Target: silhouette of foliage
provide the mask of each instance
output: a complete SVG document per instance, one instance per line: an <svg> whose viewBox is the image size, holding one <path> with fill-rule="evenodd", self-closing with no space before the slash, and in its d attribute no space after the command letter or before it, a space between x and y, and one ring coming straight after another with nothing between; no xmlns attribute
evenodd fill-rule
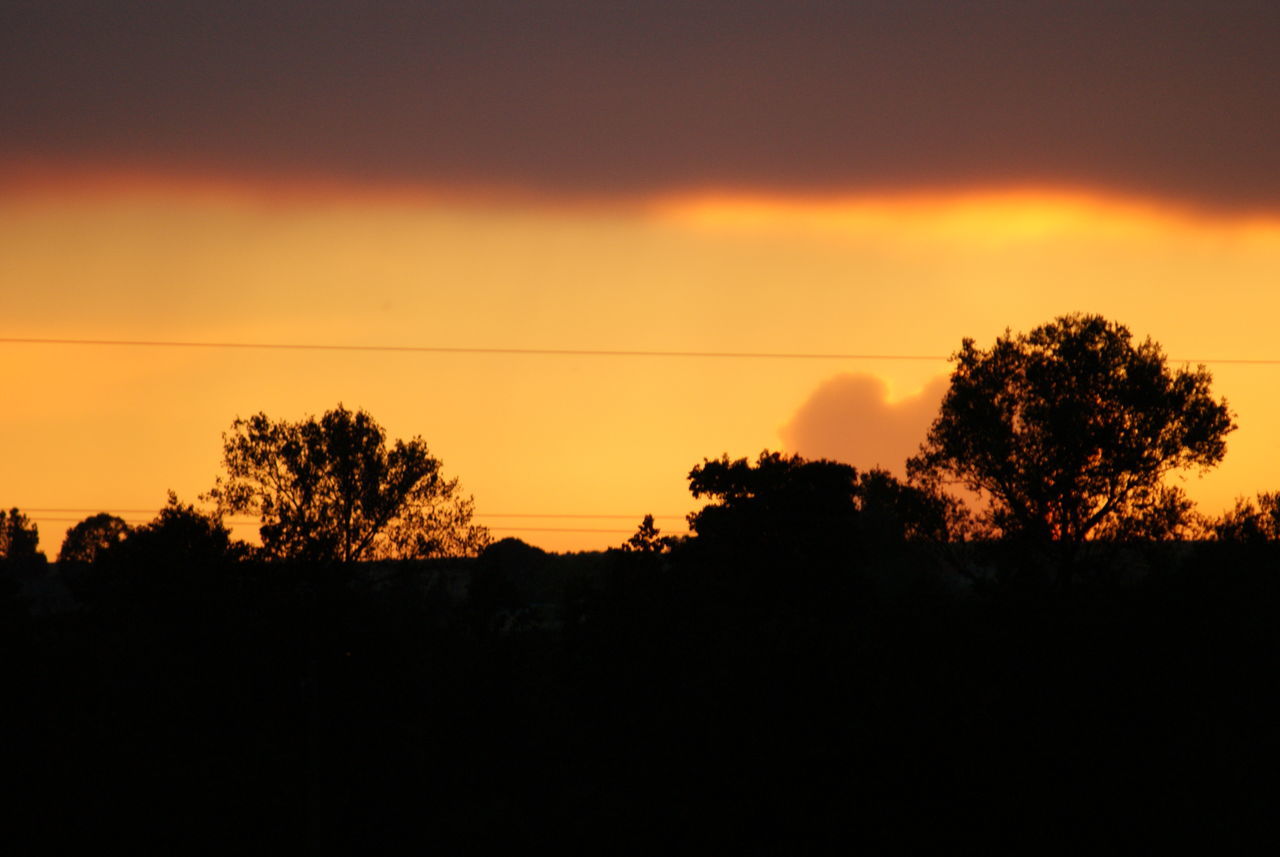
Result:
<svg viewBox="0 0 1280 857"><path fill-rule="evenodd" d="M38 549L39 538L37 526L15 507L7 512L0 508L0 560L7 560L12 563L44 563L44 556Z"/></svg>
<svg viewBox="0 0 1280 857"><path fill-rule="evenodd" d="M93 563L106 551L123 542L132 530L123 519L104 512L89 517L81 521L68 530L58 554L58 563Z"/></svg>
<svg viewBox="0 0 1280 857"><path fill-rule="evenodd" d="M761 453L754 465L745 458L730 460L727 455L715 460L706 460L692 469L689 475L690 490L695 499L710 498L715 501L689 517L690 527L698 539L745 544L759 541L828 538L833 534L850 532L855 525L857 472L851 465L824 460L806 460L798 455L788 456L767 450Z"/></svg>
<svg viewBox="0 0 1280 857"><path fill-rule="evenodd" d="M1280 492L1262 492L1257 495L1256 502L1243 498L1238 499L1233 509L1208 524L1208 531L1216 540L1251 543L1280 541Z"/></svg>
<svg viewBox="0 0 1280 857"><path fill-rule="evenodd" d="M479 555L482 560L496 562L500 564L515 566L523 562L541 562L546 556L546 552L516 537L504 537L498 541L488 544L481 551Z"/></svg>
<svg viewBox="0 0 1280 857"><path fill-rule="evenodd" d="M534 591L542 569L547 565L548 555L542 550L514 537L507 537L488 545L481 551L471 576L469 591L470 604L480 615L491 616L502 609L517 611L536 598ZM508 619L515 614L509 612Z"/></svg>
<svg viewBox="0 0 1280 857"><path fill-rule="evenodd" d="M1195 505L1180 487L1161 484L1135 498L1132 507L1132 514L1112 518L1099 525L1092 538L1116 541L1154 541L1199 538L1203 531L1202 521L1195 511Z"/></svg>
<svg viewBox="0 0 1280 857"><path fill-rule="evenodd" d="M656 553L668 551L680 541L679 537L663 536L655 523L653 515L644 516L635 533L620 547L623 552L650 553Z"/></svg>
<svg viewBox="0 0 1280 857"><path fill-rule="evenodd" d="M1170 371L1160 347L1150 340L1135 345L1128 329L1097 315L1065 315L1024 335L1005 334L988 350L977 349L972 339L964 339L941 411L919 453L907 463L912 479L923 484L960 483L987 502L978 521L986 534L1076 543L1093 538L1154 538L1178 532L1187 522L1191 507L1179 493L1162 485L1167 474L1191 467L1205 469L1220 462L1225 452L1225 436L1235 428L1225 400L1216 402L1209 392L1211 377L1203 367Z"/></svg>
<svg viewBox="0 0 1280 857"><path fill-rule="evenodd" d="M235 421L223 438L225 475L207 495L223 513L259 515L263 552L267 557L320 561L354 561L376 559L474 555L488 543L487 529L472 523L474 500L459 493L458 480L441 477L441 461L431 456L421 437L387 446L384 430L364 410L353 412L340 405L317 419L313 417L299 422L273 421L263 413Z"/></svg>
<svg viewBox="0 0 1280 857"><path fill-rule="evenodd" d="M901 482L880 468L860 473L852 465L826 460L806 460L800 456L764 451L753 466L746 458L731 461L727 456L695 466L688 477L694 498L709 497L717 501L689 517L691 528L699 538L765 540L825 539L854 536L875 541L899 541L921 539L946 540L957 532L955 500Z"/></svg>
<svg viewBox="0 0 1280 857"><path fill-rule="evenodd" d="M204 565L237 559L244 553L245 545L232 539L229 529L224 525L219 514L202 513L191 505L180 503L175 493L170 490L166 505L151 522L136 527L119 543L108 548L104 555L127 565L144 565L158 567Z"/></svg>
<svg viewBox="0 0 1280 857"><path fill-rule="evenodd" d="M877 468L858 474L857 493L860 515L859 530L864 540L874 543L895 543L905 541L949 542L963 540L967 533L968 521L964 507L954 497L921 486L903 483L885 470Z"/></svg>
<svg viewBox="0 0 1280 857"><path fill-rule="evenodd" d="M170 490L166 504L150 522L130 529L124 537L96 551L91 565L73 561L61 570L72 591L86 603L119 605L141 600L169 599L180 593L192 594L210 585L230 566L247 557L248 546L231 538L231 534L217 513L208 514L180 501Z"/></svg>
<svg viewBox="0 0 1280 857"><path fill-rule="evenodd" d="M45 556L38 549L38 527L16 508L6 511L0 508L0 668L4 668L8 634L16 631L27 622L28 600L24 595L22 580L43 575L47 564Z"/></svg>

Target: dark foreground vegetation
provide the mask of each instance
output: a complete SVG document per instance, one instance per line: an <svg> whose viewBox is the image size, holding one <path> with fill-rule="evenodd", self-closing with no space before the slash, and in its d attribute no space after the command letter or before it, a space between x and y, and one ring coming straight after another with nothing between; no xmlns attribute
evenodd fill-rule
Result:
<svg viewBox="0 0 1280 857"><path fill-rule="evenodd" d="M1280 658L1280 494L1263 492L1215 520L1204 517L1166 476L1219 463L1234 420L1203 369L1170 371L1159 348L1096 316L1070 316L982 351L966 340L939 415L902 483L887 472L766 452L756 460L707 459L690 471L689 489L708 504L689 518L690 536L662 536L649 516L620 550L553 557L514 539L491 544L466 498L419 438L390 445L370 415L341 408L301 423L238 419L224 438L224 468L202 512L173 498L153 522L134 528L104 512L73 526L53 567L38 553L36 530L17 509L0 513L0 661L4 685L4 770L12 784L5 834L18 848L125 845L148 852L485 853L552 848L596 853L889 851L962 853L1153 850L1175 844L1231 854L1271 834L1280 709L1270 693ZM233 542L220 514L260 517L260 545Z"/></svg>
<svg viewBox="0 0 1280 857"><path fill-rule="evenodd" d="M942 845L961 852L1150 844L1195 836L1227 848L1270 824L1278 713L1268 694L1280 663L1280 554L1274 544L1176 543L1114 547L1082 560L1080 582L1067 593L1045 586L1038 570L999 544L966 546L988 581L976 589L920 545L881 548L852 567L790 566L781 557L734 568L692 551L551 556L506 540L476 559L336 565L193 563L153 569L107 586L84 577L73 585L77 609L31 617L10 586L4 595L5 767L17 785L6 834L37 843L137 843L188 849L261 846L273 853L358 853L406 847L485 850L545 841L609 852L743 846L799 853L817 845Z"/></svg>

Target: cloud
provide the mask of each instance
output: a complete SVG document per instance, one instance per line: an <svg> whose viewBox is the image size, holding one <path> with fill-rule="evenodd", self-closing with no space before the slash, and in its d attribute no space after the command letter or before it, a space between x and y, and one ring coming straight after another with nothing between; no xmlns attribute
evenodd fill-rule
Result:
<svg viewBox="0 0 1280 857"><path fill-rule="evenodd" d="M853 464L862 470L879 466L901 477L905 475L904 460L917 451L938 411L940 403L948 385L948 378L940 375L916 395L894 402L888 401L888 385L876 376L863 374L842 374L825 381L797 411L780 433L785 447L809 458L828 458Z"/></svg>
<svg viewBox="0 0 1280 857"><path fill-rule="evenodd" d="M1208 0L1089 3L903 0L858 3L718 0L686 5L646 0L623 4L581 0L472 0L413 5L393 0L281 0L268 4L150 4L93 0L44 0L0 5L0 113L7 121L0 159L42 158L154 167L599 195L643 195L709 187L768 192L876 192L1020 185L1084 187L1214 206L1280 209L1280 111L1275 111L1275 45L1280 43L1280 4Z"/></svg>

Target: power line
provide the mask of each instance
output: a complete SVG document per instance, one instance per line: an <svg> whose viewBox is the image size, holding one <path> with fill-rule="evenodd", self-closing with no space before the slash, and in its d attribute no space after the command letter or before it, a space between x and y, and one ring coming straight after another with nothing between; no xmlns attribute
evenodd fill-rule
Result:
<svg viewBox="0 0 1280 857"><path fill-rule="evenodd" d="M69 517L49 517L42 515L33 514L30 516L34 518L40 523L78 523L84 519ZM125 519L127 523L145 523L148 519L132 517Z"/></svg>
<svg viewBox="0 0 1280 857"><path fill-rule="evenodd" d="M164 507L145 509L124 509L112 506L104 507L43 507L39 508L27 507L19 507L23 513L99 513L106 512L123 515L144 514L155 515Z"/></svg>
<svg viewBox="0 0 1280 857"><path fill-rule="evenodd" d="M641 520L642 515L552 513L500 513L485 515L477 513L476 518L556 520ZM565 527L506 524L485 527L493 532L534 532L557 533L630 534L635 531L627 529L588 527ZM41 523L78 523L85 519L80 517L63 517L69 513L81 513L85 514L102 512L97 508L42 507L24 509L24 513ZM122 517L129 524L149 523L156 514L154 510L140 509L116 509L114 514ZM226 524L233 527L249 527L261 525L260 519L232 518L224 519ZM686 521L685 515L654 515L654 519Z"/></svg>
<svg viewBox="0 0 1280 857"><path fill-rule="evenodd" d="M321 351L344 352L455 354L525 356L657 358L756 359L925 361L930 362L947 362L951 358L941 355L811 352L709 351L602 349L557 349L545 348L360 345L315 343L211 342L165 340L137 340L0 337L0 344L110 347ZM1176 358L1168 358L1175 363L1254 365L1280 365L1280 358Z"/></svg>
<svg viewBox="0 0 1280 857"><path fill-rule="evenodd" d="M559 527L525 526L507 526L486 527L488 530L500 532L548 532L571 533L624 534L632 534L633 530L609 528L589 528ZM54 517L38 516L32 515L39 523L78 523L83 519L70 517ZM258 524L258 521L248 522L229 521L230 526L252 526ZM126 518L125 523L147 523L150 519L132 518Z"/></svg>
<svg viewBox="0 0 1280 857"><path fill-rule="evenodd" d="M708 358L735 359L852 359L918 361L942 361L948 358L935 355L865 354L802 352L735 352L656 350L518 348L508 347L470 347L280 343L209 342L155 340L114 340L0 337L0 343L12 344L180 348L283 350L354 352L473 354L528 356Z"/></svg>

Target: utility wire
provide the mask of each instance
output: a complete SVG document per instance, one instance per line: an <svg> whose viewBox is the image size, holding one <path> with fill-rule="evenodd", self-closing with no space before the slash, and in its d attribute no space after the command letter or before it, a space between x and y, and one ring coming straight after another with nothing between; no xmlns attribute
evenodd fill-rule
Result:
<svg viewBox="0 0 1280 857"><path fill-rule="evenodd" d="M0 337L0 343L11 344L233 349L416 353L518 355L589 357L660 357L683 358L772 359L860 359L926 361L942 361L948 358L934 355L858 354L802 352L732 352L657 350L520 348L500 347L465 347L276 343L209 342L144 340L112 340Z"/></svg>
<svg viewBox="0 0 1280 857"><path fill-rule="evenodd" d="M518 348L512 347L469 347L284 343L208 342L165 340L136 340L0 337L0 344L215 349L319 351L383 353L483 354L494 355L527 356L670 358L753 359L926 361L931 362L947 362L951 357L940 355L814 352L705 351L659 350ZM1170 357L1173 363L1256 365L1280 365L1280 358L1190 358Z"/></svg>
<svg viewBox="0 0 1280 857"><path fill-rule="evenodd" d="M507 526L486 527L490 531L508 532L549 532L615 534L632 534L634 530L607 528L586 528L558 527L526 526ZM33 514L31 517L39 523L78 523L83 519L70 517L48 517ZM246 522L228 521L229 526L252 526L258 524L258 521ZM125 523L147 523L151 519L133 518L125 518Z"/></svg>
<svg viewBox="0 0 1280 857"><path fill-rule="evenodd" d="M489 515L476 514L477 518L584 520L640 520L643 515L539 513L502 513ZM523 526L512 524L487 526L490 531L505 532L547 532L613 534L631 534L633 530L610 528L588 527ZM44 507L30 508L21 510L40 523L79 523L84 518L63 516L71 513L96 513L102 511L97 508ZM139 509L116 509L114 513L130 524L146 523L152 520L155 510ZM258 519L230 517L224 520L226 524L233 527L257 526L262 522ZM687 516L679 515L654 515L655 519L684 521Z"/></svg>

